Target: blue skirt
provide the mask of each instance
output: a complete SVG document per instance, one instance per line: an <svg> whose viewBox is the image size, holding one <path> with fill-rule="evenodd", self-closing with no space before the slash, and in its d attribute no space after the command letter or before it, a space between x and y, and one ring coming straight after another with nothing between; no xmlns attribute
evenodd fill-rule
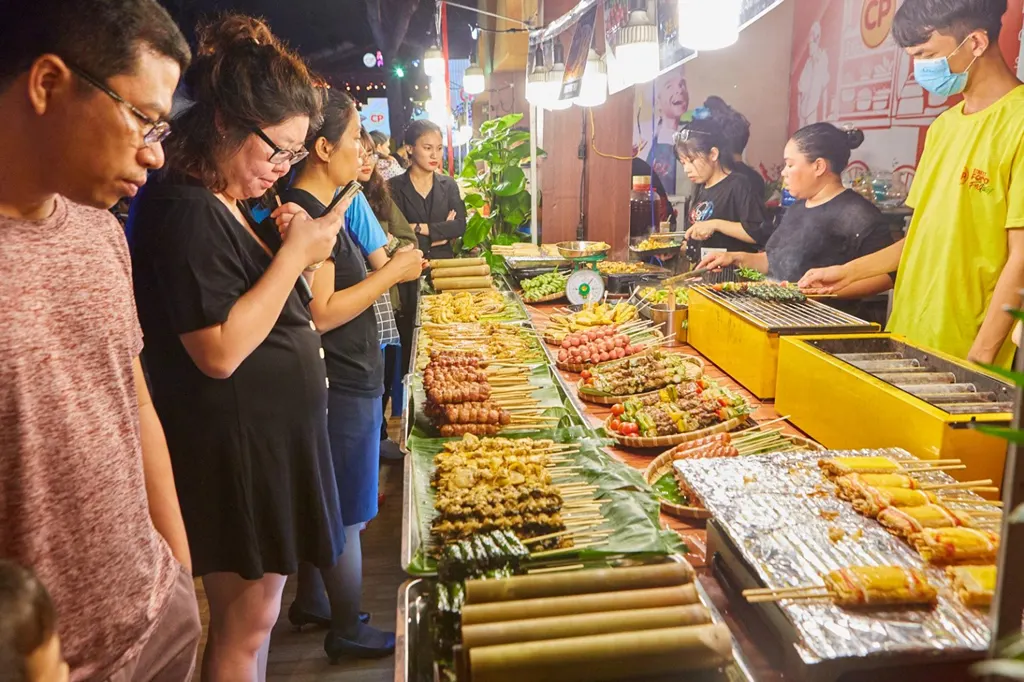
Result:
<svg viewBox="0 0 1024 682"><path fill-rule="evenodd" d="M382 403L380 397L363 397L330 388L328 392L328 429L343 523L346 527L370 521L378 514L379 459L380 455L380 426L382 419Z"/></svg>

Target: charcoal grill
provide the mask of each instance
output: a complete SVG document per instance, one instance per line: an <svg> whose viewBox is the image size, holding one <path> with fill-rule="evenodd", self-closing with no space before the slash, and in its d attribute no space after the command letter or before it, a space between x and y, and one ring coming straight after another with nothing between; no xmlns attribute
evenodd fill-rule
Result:
<svg viewBox="0 0 1024 682"><path fill-rule="evenodd" d="M876 332L878 326L832 308L814 300L799 302L768 302L740 292L719 291L706 285L691 288L688 342L760 399L774 398L780 336L802 334L843 334Z"/></svg>

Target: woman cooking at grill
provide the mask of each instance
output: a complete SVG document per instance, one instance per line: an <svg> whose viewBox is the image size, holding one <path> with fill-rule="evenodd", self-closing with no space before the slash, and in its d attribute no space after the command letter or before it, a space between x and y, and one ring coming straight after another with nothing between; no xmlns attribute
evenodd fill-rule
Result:
<svg viewBox="0 0 1024 682"><path fill-rule="evenodd" d="M707 108L696 110L694 120L684 125L676 136L676 152L689 178L698 188L690 213L691 225L686 233L688 255L692 261L702 260L714 252L736 251L755 252L764 246L771 234L772 227L763 209L763 197L758 196L745 176L737 172L733 153L721 121L716 120Z"/></svg>
<svg viewBox="0 0 1024 682"><path fill-rule="evenodd" d="M708 254L699 266L716 269L728 266L742 266L754 269L780 281L797 282L809 269L841 264L879 250L893 243L892 236L879 210L870 202L855 192L844 188L840 174L849 162L851 152L863 142L864 137L860 130L841 130L830 123L815 123L797 131L785 146L783 175L788 191L799 200L786 211L779 226L766 244L764 253L730 252ZM894 276L886 274L858 282L837 293L840 300L829 302L832 306L866 320L884 323L887 304L883 301L867 301L861 299L893 288Z"/></svg>

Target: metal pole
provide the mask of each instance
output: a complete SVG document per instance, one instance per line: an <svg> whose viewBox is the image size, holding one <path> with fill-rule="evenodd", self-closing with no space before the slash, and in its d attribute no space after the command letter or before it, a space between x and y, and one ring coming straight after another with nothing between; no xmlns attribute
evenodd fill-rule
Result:
<svg viewBox="0 0 1024 682"><path fill-rule="evenodd" d="M992 635L989 652L990 659L998 657L1000 646L1005 644L1007 637L1020 636L1024 609L1024 582L1017 573L1024 564L1024 524L1010 524L1009 519L1015 509L1024 503L1024 461L1017 459L1023 450L1011 441L1008 447L1003 482L1003 516L1000 545L997 562L997 584L993 606L990 612ZM1022 425L1022 390L1017 388L1012 428L1020 429ZM1024 373L1024 350L1018 350L1015 366L1016 371Z"/></svg>
<svg viewBox="0 0 1024 682"><path fill-rule="evenodd" d="M442 43L442 48L444 63L444 72L446 115L446 128L448 145L448 170L451 177L455 177L455 167L451 104L451 88L448 31L447 10L446 4L441 5L440 12Z"/></svg>
<svg viewBox="0 0 1024 682"><path fill-rule="evenodd" d="M533 26L528 22L483 10L466 5L446 0L440 0L441 4L446 4L473 11L479 14L507 21L518 24L526 28L532 28Z"/></svg>
<svg viewBox="0 0 1024 682"><path fill-rule="evenodd" d="M538 145L537 140L538 128L537 124L538 108L531 104L529 108L530 120L530 171L529 178L530 182L531 208L530 226L531 232L531 240L534 245L539 244L539 234L537 221L538 203L537 168L538 159L537 154Z"/></svg>

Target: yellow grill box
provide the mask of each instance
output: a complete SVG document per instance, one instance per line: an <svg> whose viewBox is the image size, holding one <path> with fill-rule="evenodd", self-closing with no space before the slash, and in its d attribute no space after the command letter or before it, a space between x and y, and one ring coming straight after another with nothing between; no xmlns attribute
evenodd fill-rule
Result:
<svg viewBox="0 0 1024 682"><path fill-rule="evenodd" d="M1009 425L1016 388L998 377L940 352L912 345L901 337L884 333L847 336L810 336L785 338L780 342L776 410L808 435L830 449L899 447L922 459L960 459L967 469L949 472L960 480L992 479L996 485L1001 485L1007 442L969 428L973 424Z"/></svg>
<svg viewBox="0 0 1024 682"><path fill-rule="evenodd" d="M775 396L780 336L794 334L820 334L870 332L878 331L878 326L811 300L800 303L784 303L768 302L743 294L717 290L710 286L693 287L690 292L688 343L760 399L769 399Z"/></svg>

